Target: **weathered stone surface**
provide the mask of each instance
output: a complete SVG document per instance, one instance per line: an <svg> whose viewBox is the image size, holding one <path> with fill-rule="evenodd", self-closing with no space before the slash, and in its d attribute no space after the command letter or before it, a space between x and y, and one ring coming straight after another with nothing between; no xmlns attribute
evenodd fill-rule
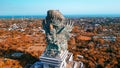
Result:
<svg viewBox="0 0 120 68"><path fill-rule="evenodd" d="M55 57L59 56L61 52L67 50L68 45L67 47L67 41L70 37L70 33L73 27L73 23L70 21L66 21L63 15L57 10L49 10L47 13L47 15L45 21L43 21L43 27L45 31L46 35L46 37L48 45L45 52L45 56L50 57Z"/></svg>
<svg viewBox="0 0 120 68"><path fill-rule="evenodd" d="M49 10L47 13L46 21L47 20L51 20L57 18L59 20L65 20L64 16L58 11L60 10Z"/></svg>

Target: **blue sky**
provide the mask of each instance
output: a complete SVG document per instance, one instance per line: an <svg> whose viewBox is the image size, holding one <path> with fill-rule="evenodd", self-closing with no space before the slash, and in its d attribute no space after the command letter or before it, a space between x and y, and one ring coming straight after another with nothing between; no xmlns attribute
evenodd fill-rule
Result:
<svg viewBox="0 0 120 68"><path fill-rule="evenodd" d="M67 15L68 14L72 15L73 14L81 14L85 15L90 14L120 14L120 0L0 0L0 15L42 15L46 14L46 11L50 9L56 9L61 11L62 13Z"/></svg>

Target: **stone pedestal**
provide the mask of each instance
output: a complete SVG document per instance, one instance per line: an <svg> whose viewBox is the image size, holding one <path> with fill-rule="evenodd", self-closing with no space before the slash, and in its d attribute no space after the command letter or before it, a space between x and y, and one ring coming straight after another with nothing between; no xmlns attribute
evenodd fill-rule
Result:
<svg viewBox="0 0 120 68"><path fill-rule="evenodd" d="M67 63L72 62L73 62L73 54L68 52L67 50L63 52L62 52L59 57L53 58L45 57L43 52L42 56L40 56L40 61L37 62L33 64L30 68L68 68L65 66L69 66L68 65L73 67L70 63L70 65Z"/></svg>
<svg viewBox="0 0 120 68"><path fill-rule="evenodd" d="M44 54L40 57L40 60L43 64L43 68L66 68L66 59L68 55L68 51L67 50L62 53L61 54L59 57L53 58L45 57Z"/></svg>

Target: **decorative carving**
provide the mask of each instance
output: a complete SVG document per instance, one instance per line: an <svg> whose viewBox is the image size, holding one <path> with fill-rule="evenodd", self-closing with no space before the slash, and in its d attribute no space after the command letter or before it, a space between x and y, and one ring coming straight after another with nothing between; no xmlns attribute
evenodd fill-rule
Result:
<svg viewBox="0 0 120 68"><path fill-rule="evenodd" d="M57 10L49 10L47 13L47 17L46 18L43 22L43 29L45 30L46 36L47 41L48 45L46 49L44 54L46 55L44 56L50 57L54 57L58 56L61 52L62 51L68 50L67 49L68 45L67 47L67 41L70 37L71 36L70 33L72 30L73 26L73 22L72 22L69 20L65 20L64 16Z"/></svg>

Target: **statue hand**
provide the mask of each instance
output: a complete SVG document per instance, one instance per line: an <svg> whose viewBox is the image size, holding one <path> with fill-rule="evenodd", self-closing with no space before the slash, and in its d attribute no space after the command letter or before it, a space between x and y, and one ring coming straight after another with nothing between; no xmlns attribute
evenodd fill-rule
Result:
<svg viewBox="0 0 120 68"><path fill-rule="evenodd" d="M71 32L73 27L74 22L70 22L72 21L70 19L67 23L66 21L65 28L68 32Z"/></svg>

